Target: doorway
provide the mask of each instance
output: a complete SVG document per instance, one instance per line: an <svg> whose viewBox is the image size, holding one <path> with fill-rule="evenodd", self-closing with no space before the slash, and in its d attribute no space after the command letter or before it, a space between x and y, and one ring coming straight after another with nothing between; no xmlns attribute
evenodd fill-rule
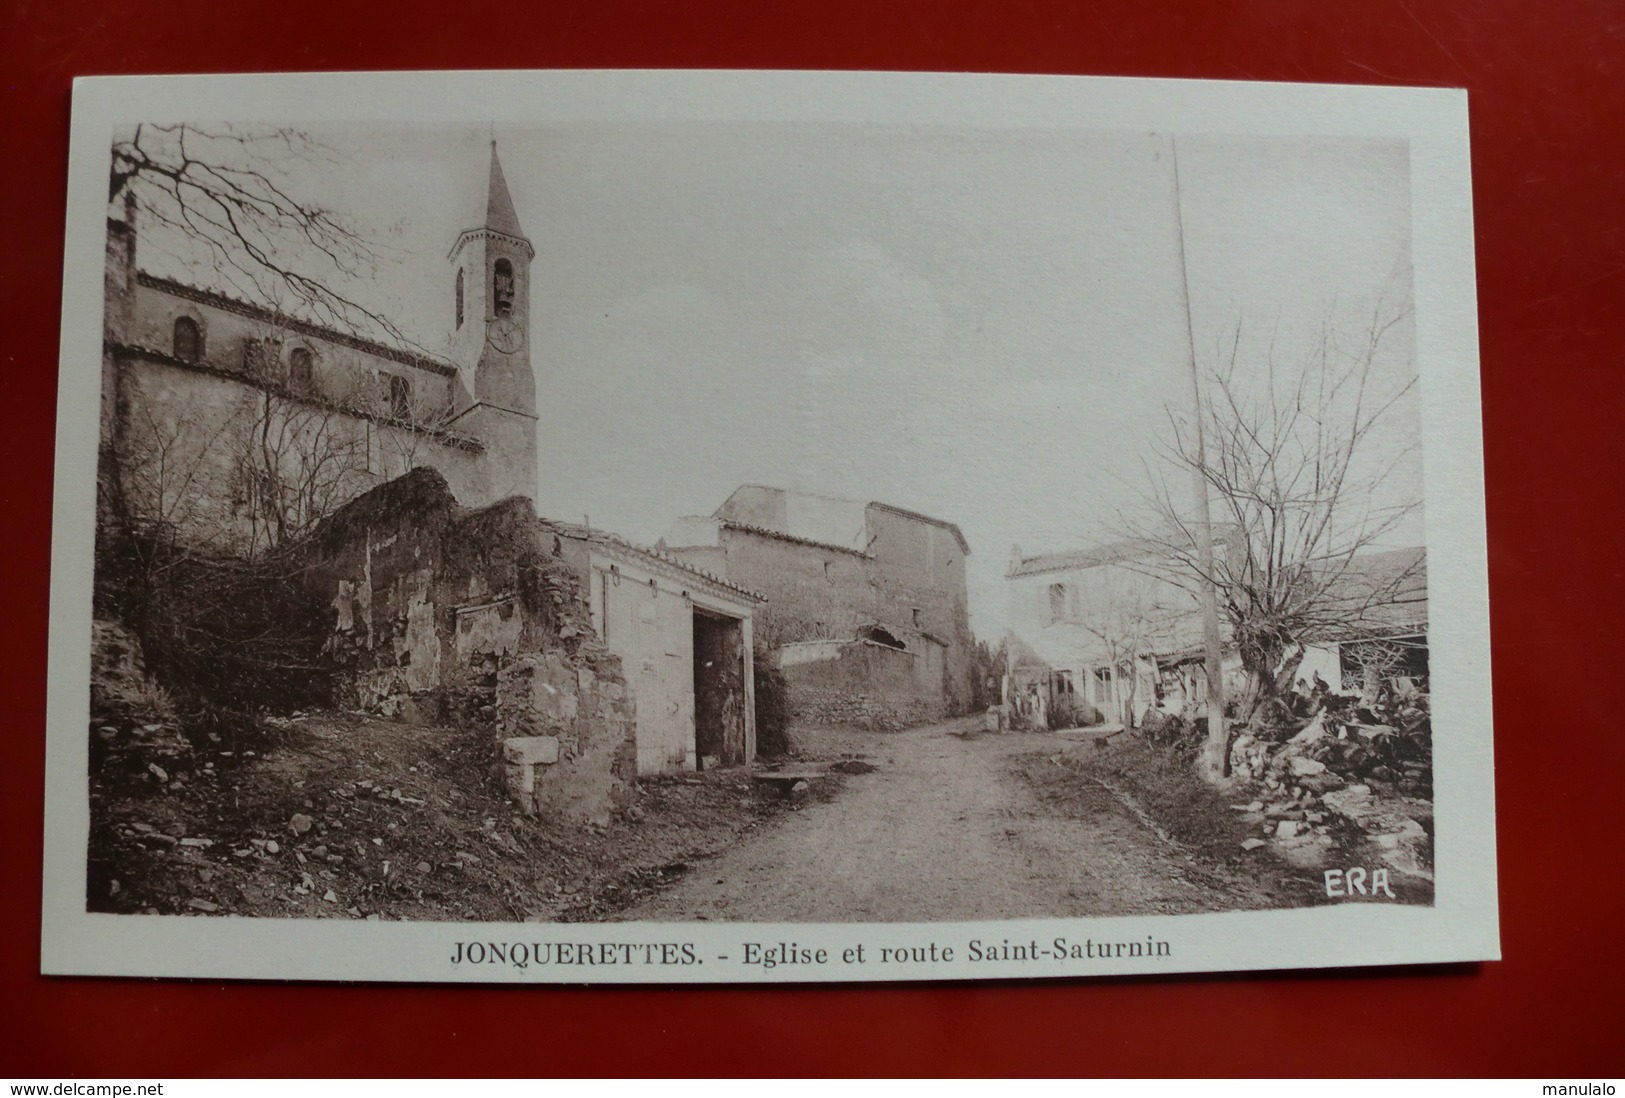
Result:
<svg viewBox="0 0 1625 1098"><path fill-rule="evenodd" d="M694 719L697 769L743 766L746 762L746 734L743 623L738 619L712 614L696 609L693 614Z"/></svg>

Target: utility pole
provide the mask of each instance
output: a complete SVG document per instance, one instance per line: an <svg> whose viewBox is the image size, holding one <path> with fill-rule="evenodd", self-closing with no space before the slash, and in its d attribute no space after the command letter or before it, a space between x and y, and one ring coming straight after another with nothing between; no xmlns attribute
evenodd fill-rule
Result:
<svg viewBox="0 0 1625 1098"><path fill-rule="evenodd" d="M1201 758L1204 777L1215 784L1225 777L1229 753L1228 730L1224 716L1222 665L1222 641L1220 635L1209 490L1205 467L1205 431L1200 378L1196 359L1186 257L1177 140L1170 135L1174 187L1173 191L1180 272L1180 294L1184 312L1195 431L1196 460L1193 466L1193 489L1195 495L1200 598L1203 620L1208 731Z"/></svg>

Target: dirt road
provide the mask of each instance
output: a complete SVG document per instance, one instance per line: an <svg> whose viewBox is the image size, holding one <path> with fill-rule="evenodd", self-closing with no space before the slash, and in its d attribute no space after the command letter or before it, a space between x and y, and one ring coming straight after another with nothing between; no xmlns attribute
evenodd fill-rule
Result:
<svg viewBox="0 0 1625 1098"><path fill-rule="evenodd" d="M815 753L861 752L877 770L847 777L841 793L827 802L815 801L714 859L697 862L682 881L617 916L625 920L806 921L933 921L1201 912L1260 906L1248 883L1201 866L1164 842L1104 789L1089 790L1085 812L1064 815L1044 803L1017 771L1026 757L1037 755L1036 766L1058 751L1089 749L1052 734L974 735L975 721L959 721L892 733L824 733L809 744Z"/></svg>

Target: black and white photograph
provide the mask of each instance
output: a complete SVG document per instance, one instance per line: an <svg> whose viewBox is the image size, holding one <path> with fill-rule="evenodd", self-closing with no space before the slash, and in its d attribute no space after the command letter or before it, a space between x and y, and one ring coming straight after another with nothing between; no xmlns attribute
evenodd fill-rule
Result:
<svg viewBox="0 0 1625 1098"><path fill-rule="evenodd" d="M1485 959L1496 955L1486 592L1465 112L1455 92L1138 81L837 74L444 74L88 80L76 94L60 406L46 875L46 971L346 979L707 981L961 979Z"/></svg>

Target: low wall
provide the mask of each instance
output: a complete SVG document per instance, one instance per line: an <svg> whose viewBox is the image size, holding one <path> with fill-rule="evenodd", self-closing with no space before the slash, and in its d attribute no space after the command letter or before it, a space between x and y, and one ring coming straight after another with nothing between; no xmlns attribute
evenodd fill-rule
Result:
<svg viewBox="0 0 1625 1098"><path fill-rule="evenodd" d="M787 681L792 719L799 723L858 727L874 730L895 730L943 720L949 708L941 687L942 666L940 652L916 654L865 641L842 642L812 642L787 646L779 653L779 663Z"/></svg>

